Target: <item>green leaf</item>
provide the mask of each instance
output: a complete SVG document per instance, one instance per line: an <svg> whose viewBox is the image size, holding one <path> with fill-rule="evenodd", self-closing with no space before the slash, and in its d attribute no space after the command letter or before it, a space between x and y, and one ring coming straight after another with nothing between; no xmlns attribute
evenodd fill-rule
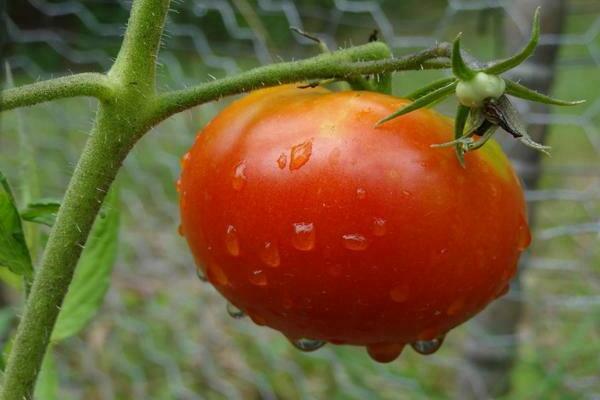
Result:
<svg viewBox="0 0 600 400"><path fill-rule="evenodd" d="M384 123L390 120L400 116L411 112L416 110L427 106L435 102L452 93L456 87L457 83L458 82L454 81L449 84L431 92L417 99L413 102L408 104L392 114L384 118L377 122L376 126Z"/></svg>
<svg viewBox="0 0 600 400"><path fill-rule="evenodd" d="M425 95L430 93L447 85L453 82L455 79L453 76L448 78L443 78L433 82L432 83L409 94L405 96L407 99L414 100Z"/></svg>
<svg viewBox="0 0 600 400"><path fill-rule="evenodd" d="M506 79L505 78L506 88L506 93L513 96L527 100L551 105L568 106L578 105L586 102L585 100L569 101L565 101L553 98L532 90L516 82Z"/></svg>
<svg viewBox="0 0 600 400"><path fill-rule="evenodd" d="M59 377L58 372L52 351L52 347L49 347L44 358L41 369L39 373L35 387L34 399L39 400L58 400L59 382Z"/></svg>
<svg viewBox="0 0 600 400"><path fill-rule="evenodd" d="M116 259L118 246L119 212L117 205L117 192L113 190L109 193L104 209L104 213L100 213L94 225L84 250L77 266L74 277L62 306L51 339L54 343L77 334L94 316L102 304L105 295L109 287L112 269Z"/></svg>
<svg viewBox="0 0 600 400"><path fill-rule="evenodd" d="M460 38L460 33L456 38L453 43L453 47L451 57L452 66L452 70L454 75L461 80L466 81L471 80L475 76L476 72L469 68L466 63L465 63L461 53Z"/></svg>
<svg viewBox="0 0 600 400"><path fill-rule="evenodd" d="M57 213L60 207L60 203L58 200L48 199L42 199L28 204L25 208L21 210L21 218L24 220L49 226L53 225L55 221Z"/></svg>
<svg viewBox="0 0 600 400"><path fill-rule="evenodd" d="M520 64L532 54L538 44L540 32L540 7L538 7L535 12L532 25L530 38L527 44L520 52L509 58L495 63L484 70L484 72L497 75L507 71L515 67Z"/></svg>
<svg viewBox="0 0 600 400"><path fill-rule="evenodd" d="M25 240L21 221L10 186L4 176L0 171L0 265L8 268L13 272L30 280L33 275L33 268L30 254Z"/></svg>

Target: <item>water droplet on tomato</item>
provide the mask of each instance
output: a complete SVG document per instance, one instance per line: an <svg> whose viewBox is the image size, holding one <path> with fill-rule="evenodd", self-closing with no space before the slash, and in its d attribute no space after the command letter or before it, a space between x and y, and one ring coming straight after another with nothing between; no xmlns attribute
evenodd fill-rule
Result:
<svg viewBox="0 0 600 400"><path fill-rule="evenodd" d="M181 184L182 186L181 178L178 178L175 185L176 189L177 194L178 193L181 193Z"/></svg>
<svg viewBox="0 0 600 400"><path fill-rule="evenodd" d="M238 239L237 232L236 228L232 225L228 225L226 232L225 241L226 248L229 254L235 257L239 256L240 252L239 240Z"/></svg>
<svg viewBox="0 0 600 400"><path fill-rule="evenodd" d="M367 194L365 189L361 188L357 188L356 193L357 198L360 200L365 199Z"/></svg>
<svg viewBox="0 0 600 400"><path fill-rule="evenodd" d="M300 168L308 162L312 154L312 139L296 145L291 148L291 157L289 166L290 170L295 170Z"/></svg>
<svg viewBox="0 0 600 400"><path fill-rule="evenodd" d="M229 282L228 278L222 268L218 264L214 263L209 265L207 271L207 276L210 282L216 285L223 286L227 285Z"/></svg>
<svg viewBox="0 0 600 400"><path fill-rule="evenodd" d="M321 340L317 340L301 338L302 339L293 340L292 343L296 348L300 350L305 352L309 352L314 351L322 347L326 344L326 342Z"/></svg>
<svg viewBox="0 0 600 400"><path fill-rule="evenodd" d="M179 224L177 230L177 231L180 236L184 236L184 232L183 229L182 224Z"/></svg>
<svg viewBox="0 0 600 400"><path fill-rule="evenodd" d="M197 278L203 282L207 282L208 280L205 275L203 270L201 267L197 267L196 270L196 274Z"/></svg>
<svg viewBox="0 0 600 400"><path fill-rule="evenodd" d="M387 232L386 221L382 218L375 217L373 221L372 231L374 236L380 237L384 236Z"/></svg>
<svg viewBox="0 0 600 400"><path fill-rule="evenodd" d="M464 298L459 298L455 300L454 300L447 309L446 312L447 315L451 316L459 314L465 306L465 302Z"/></svg>
<svg viewBox="0 0 600 400"><path fill-rule="evenodd" d="M424 355L429 355L435 353L442 345L444 340L444 336L440 336L431 340L419 340L413 343L411 343L411 347L418 353Z"/></svg>
<svg viewBox="0 0 600 400"><path fill-rule="evenodd" d="M404 347L404 344L375 344L367 346L367 351L370 357L375 361L382 363L388 363L394 361L401 353Z"/></svg>
<svg viewBox="0 0 600 400"><path fill-rule="evenodd" d="M404 284L401 284L397 285L391 289L389 294L391 299L395 302L401 303L407 300L409 296L409 289L408 285Z"/></svg>
<svg viewBox="0 0 600 400"><path fill-rule="evenodd" d="M355 251L361 251L365 250L368 246L368 242L366 238L360 234L355 233L351 234L346 234L342 236L344 247L350 250Z"/></svg>
<svg viewBox="0 0 600 400"><path fill-rule="evenodd" d="M249 280L253 285L260 286L262 287L267 286L268 282L266 273L262 270L256 270L251 273Z"/></svg>
<svg viewBox="0 0 600 400"><path fill-rule="evenodd" d="M242 189L246 181L246 174L245 176L246 165L245 161L242 161L234 168L232 180L232 186L234 190L238 191Z"/></svg>
<svg viewBox="0 0 600 400"><path fill-rule="evenodd" d="M532 239L530 230L528 226L527 222L524 216L521 216L521 222L519 226L517 247L519 251L524 251L530 244Z"/></svg>
<svg viewBox="0 0 600 400"><path fill-rule="evenodd" d="M228 302L226 308L228 315L235 319L239 319L244 318L246 314L241 310L231 303Z"/></svg>
<svg viewBox="0 0 600 400"><path fill-rule="evenodd" d="M263 263L270 267L278 267L280 264L280 257L278 248L276 244L271 242L266 242L261 250L259 254L261 259Z"/></svg>
<svg viewBox="0 0 600 400"><path fill-rule="evenodd" d="M294 232L292 238L292 244L297 250L304 251L310 251L314 249L316 238L314 223L309 223L302 222L293 224Z"/></svg>
<svg viewBox="0 0 600 400"><path fill-rule="evenodd" d="M285 153L281 153L278 159L277 158L277 163L280 169L284 169L286 167L287 163L287 156Z"/></svg>

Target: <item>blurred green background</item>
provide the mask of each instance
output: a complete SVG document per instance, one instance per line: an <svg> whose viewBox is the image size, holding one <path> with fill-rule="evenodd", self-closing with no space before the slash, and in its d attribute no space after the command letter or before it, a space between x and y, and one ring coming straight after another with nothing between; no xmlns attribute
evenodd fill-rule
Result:
<svg viewBox="0 0 600 400"><path fill-rule="evenodd" d="M113 275L113 283L100 314L82 334L60 345L56 352L63 399L436 399L459 398L556 399L600 399L600 93L600 2L596 0L563 1L562 32L542 35L542 47L558 47L552 95L564 98L589 100L584 106L566 109L530 109L519 103L528 122L547 132L547 142L553 146L553 157L542 159L540 185L528 189L527 196L535 218L534 239L521 280L506 297L521 318L494 332L470 322L451 332L440 352L425 358L408 349L391 365L374 364L362 349L333 345L309 354L298 352L279 333L253 325L248 319L236 320L227 317L225 302L214 289L196 279L193 262L182 238L176 234L179 216L175 183L179 172L179 159L191 144L197 131L231 99L189 110L161 124L138 144L118 179L123 212L119 259ZM525 40L529 30L529 18L521 1L483 0L386 0L202 0L173 2L160 59L159 78L162 88L178 88L230 74L261 64L310 56L319 51L312 43L291 33L288 26L297 26L321 36L332 49L365 42L374 28L398 55L464 34L464 45L480 59L498 58ZM131 2L120 0L27 0L7 3L5 58L18 84L79 71L105 71L118 50ZM36 157L42 197L61 197L94 117L95 100L81 98L61 101L3 114L0 123L0 168L15 185L19 180L19 133L27 136ZM401 95L436 77L440 72L396 73L394 93ZM492 354L475 365L469 345L486 342L515 358L512 367ZM503 374L513 385L496 393L487 387L489 374ZM522 72L525 80L543 79L548 70L530 63ZM19 311L20 301L14 289L4 285L7 306ZM526 176L527 169L518 158L516 168ZM452 104L441 104L438 109L451 113Z"/></svg>

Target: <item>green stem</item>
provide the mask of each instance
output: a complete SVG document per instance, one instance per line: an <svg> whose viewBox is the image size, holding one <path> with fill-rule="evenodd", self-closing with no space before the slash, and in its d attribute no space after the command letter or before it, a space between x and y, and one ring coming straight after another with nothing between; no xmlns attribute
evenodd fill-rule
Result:
<svg viewBox="0 0 600 400"><path fill-rule="evenodd" d="M155 88L156 62L161 37L169 5L169 0L141 0L133 2L127 30L121 48L113 66L108 74L109 78L114 78L129 89L136 89L137 93L142 95L154 94Z"/></svg>
<svg viewBox="0 0 600 400"><path fill-rule="evenodd" d="M111 113L116 112L104 106L100 108L96 125L87 143L73 175L46 247L44 255L32 286L7 365L2 395L1 399L10 400L31 399L35 381L45 354L54 324L60 310L60 306L71 282L75 267L89 232L103 200L123 161L134 142L130 131L124 131L119 122L114 120ZM123 137L124 141L116 141L114 134Z"/></svg>
<svg viewBox="0 0 600 400"><path fill-rule="evenodd" d="M415 70L427 68L449 68L449 62L437 62L436 58L449 56L449 45L441 44L432 48L414 54L399 58L388 58L389 50L387 46L379 41L371 43L321 55L301 61L281 63L259 67L239 74L199 85L195 87L165 93L159 96L153 108L150 112L155 123L160 121L174 114L217 98L247 92L259 88L273 86L287 83L323 79L336 78L344 80L365 75L383 73L401 70Z"/></svg>
<svg viewBox="0 0 600 400"><path fill-rule="evenodd" d="M94 73L83 73L35 83L15 88L8 89L2 92L0 98L0 111L4 111L20 107L32 105L56 99L79 96L90 96L105 101L111 98L113 94L112 85L105 75Z"/></svg>

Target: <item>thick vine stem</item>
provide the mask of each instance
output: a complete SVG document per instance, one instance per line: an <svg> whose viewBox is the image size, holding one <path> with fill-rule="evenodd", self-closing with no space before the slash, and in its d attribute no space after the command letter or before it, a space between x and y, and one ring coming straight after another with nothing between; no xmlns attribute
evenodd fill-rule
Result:
<svg viewBox="0 0 600 400"><path fill-rule="evenodd" d="M151 117L155 123L160 121L174 114L218 98L246 92L260 88L288 83L331 78L344 79L366 75L405 70L436 69L444 69L450 66L448 61L438 59L450 56L450 45L445 43L439 44L431 48L401 58L389 58L389 48L383 43L379 42L371 43L321 55L301 61L287 62L260 67L229 77L202 84L198 86L164 93L158 97L151 111Z"/></svg>
<svg viewBox="0 0 600 400"><path fill-rule="evenodd" d="M0 96L0 111L5 111L25 106L29 106L56 99L80 96L87 96L94 97L104 102L113 96L113 88L111 83L105 75L97 73L82 73L80 74L72 75L39 82L3 91Z"/></svg>

